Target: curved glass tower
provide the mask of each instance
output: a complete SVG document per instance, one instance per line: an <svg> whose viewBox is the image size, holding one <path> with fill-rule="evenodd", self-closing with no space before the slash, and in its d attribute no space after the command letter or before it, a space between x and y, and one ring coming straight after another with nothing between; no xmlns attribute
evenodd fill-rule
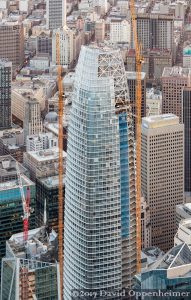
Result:
<svg viewBox="0 0 191 300"><path fill-rule="evenodd" d="M119 289L131 286L131 281L136 269L136 217L134 145L128 96L127 82L122 58L119 51L107 48L87 47L82 47L77 67L69 126L65 190L65 220L64 243L64 300L71 300L71 289L85 289L96 290Z"/></svg>

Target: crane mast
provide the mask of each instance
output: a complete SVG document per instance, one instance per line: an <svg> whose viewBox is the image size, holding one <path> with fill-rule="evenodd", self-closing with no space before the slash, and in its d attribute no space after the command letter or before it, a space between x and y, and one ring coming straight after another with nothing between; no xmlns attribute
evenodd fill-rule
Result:
<svg viewBox="0 0 191 300"><path fill-rule="evenodd" d="M137 272L140 273L141 271L141 113L142 91L141 79L142 73L141 74L142 69L142 64L143 60L142 53L141 44L139 44L137 33L137 25L135 7L135 0L130 0L130 8L132 25L134 41L135 50L136 70L136 89L135 112L135 117L136 123L135 121L136 137L136 234L137 256Z"/></svg>

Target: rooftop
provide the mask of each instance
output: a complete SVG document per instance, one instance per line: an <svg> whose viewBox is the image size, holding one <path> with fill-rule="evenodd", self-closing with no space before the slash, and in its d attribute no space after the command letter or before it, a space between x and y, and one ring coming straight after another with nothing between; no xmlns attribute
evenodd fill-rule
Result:
<svg viewBox="0 0 191 300"><path fill-rule="evenodd" d="M16 161L11 155L7 155L5 156L0 156L0 181L1 183L1 178L5 178L5 177L9 179L8 177L11 176L13 176L17 174L16 165ZM26 168L19 164L19 167L21 174L25 174L27 172Z"/></svg>
<svg viewBox="0 0 191 300"><path fill-rule="evenodd" d="M53 147L55 148L48 149L37 151L30 151L29 150L28 155L32 157L37 161L42 162L44 162L52 160L58 159L59 155L59 151L58 147ZM63 158L66 158L66 153L67 152L63 151Z"/></svg>
<svg viewBox="0 0 191 300"><path fill-rule="evenodd" d="M133 71L128 71L126 72L127 78L128 79L132 79L136 80L137 78L137 73ZM145 80L146 74L145 72L141 72L141 77L142 81L144 78Z"/></svg>
<svg viewBox="0 0 191 300"><path fill-rule="evenodd" d="M10 180L5 182L1 182L0 185L0 192L3 191L7 190L18 189L19 187L18 181L17 179L15 180ZM23 187L28 186L34 185L34 184L29 178L24 175L21 175L21 178Z"/></svg>
<svg viewBox="0 0 191 300"><path fill-rule="evenodd" d="M44 184L47 188L52 188L56 187L54 188L58 187L59 182L59 178L58 175L53 176L39 179L40 182ZM65 183L65 176L63 179L63 186Z"/></svg>
<svg viewBox="0 0 191 300"><path fill-rule="evenodd" d="M165 67L163 71L162 77L188 77L191 73L191 69L189 68L183 68L179 66L176 66L172 67Z"/></svg>
<svg viewBox="0 0 191 300"><path fill-rule="evenodd" d="M26 246L23 237L23 232L12 235L10 239L7 242L6 248L13 257L15 257L23 259L31 259L44 262L55 262L57 259L57 235L55 231L49 227L47 226L42 226L41 228L33 229L34 230L29 230L28 235L28 240Z"/></svg>
<svg viewBox="0 0 191 300"><path fill-rule="evenodd" d="M173 114L165 114L161 115L153 116L142 118L142 127L150 129L163 127L168 126L178 125L179 123L179 117Z"/></svg>

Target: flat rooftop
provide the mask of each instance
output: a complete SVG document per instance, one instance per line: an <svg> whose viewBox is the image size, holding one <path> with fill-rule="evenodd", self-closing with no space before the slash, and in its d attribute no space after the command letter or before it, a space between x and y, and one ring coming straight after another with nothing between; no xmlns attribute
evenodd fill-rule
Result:
<svg viewBox="0 0 191 300"><path fill-rule="evenodd" d="M44 262L55 262L57 259L57 233L51 228L47 226L42 226L42 227L31 230L29 230L28 235L28 240L26 244L25 243L23 237L23 232L12 235L10 239L7 242L6 249L10 251L13 257L16 257L26 259L31 259Z"/></svg>
<svg viewBox="0 0 191 300"><path fill-rule="evenodd" d="M8 181L9 180L9 176L12 176L17 175L16 162L16 161L11 155L8 155L4 156L0 156L0 181L1 183L1 178L8 177ZM27 169L19 163L18 163L21 174L23 174L27 173Z"/></svg>
<svg viewBox="0 0 191 300"><path fill-rule="evenodd" d="M163 127L177 125L179 124L179 117L173 114L165 114L161 115L153 116L142 118L142 127L150 129Z"/></svg>
<svg viewBox="0 0 191 300"><path fill-rule="evenodd" d="M58 175L54 175L56 176L51 176L47 178L48 177L44 178L40 178L39 181L44 184L47 188L51 188L58 187L59 183L59 179ZM63 176L63 185L65 185L65 176Z"/></svg>
<svg viewBox="0 0 191 300"><path fill-rule="evenodd" d="M18 182L18 180L16 179L14 180L12 180L4 182L0 182L0 192L7 190L20 189ZM23 187L28 186L34 185L34 184L29 178L24 175L21 175L21 178ZM0 200L1 202L1 198Z"/></svg>
<svg viewBox="0 0 191 300"><path fill-rule="evenodd" d="M183 68L179 66L176 66L172 67L165 67L163 71L162 77L188 77L191 73L191 72L190 68Z"/></svg>
<svg viewBox="0 0 191 300"><path fill-rule="evenodd" d="M37 161L42 162L44 162L52 160L58 159L59 155L59 149L58 147L54 147L56 148L52 148L38 151L31 151L27 152L28 155L32 157ZM63 158L66 158L66 153L67 152L63 151Z"/></svg>
<svg viewBox="0 0 191 300"><path fill-rule="evenodd" d="M132 71L128 71L126 72L127 78L127 79L131 79L136 80L137 78L137 73ZM141 72L141 77L142 81L146 76L146 73L145 72Z"/></svg>

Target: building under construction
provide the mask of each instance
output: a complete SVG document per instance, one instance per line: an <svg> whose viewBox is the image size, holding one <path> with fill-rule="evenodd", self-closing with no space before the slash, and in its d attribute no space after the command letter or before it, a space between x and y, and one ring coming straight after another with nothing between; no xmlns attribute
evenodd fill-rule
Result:
<svg viewBox="0 0 191 300"><path fill-rule="evenodd" d="M2 262L1 294L1 300L5 300L9 299L14 300L41 300L43 299L60 300L59 287L59 267L57 263L57 249L58 245L56 232L48 227L44 225L43 227L31 230L28 233L28 241L25 243L22 232L14 235L6 242L6 255Z"/></svg>

